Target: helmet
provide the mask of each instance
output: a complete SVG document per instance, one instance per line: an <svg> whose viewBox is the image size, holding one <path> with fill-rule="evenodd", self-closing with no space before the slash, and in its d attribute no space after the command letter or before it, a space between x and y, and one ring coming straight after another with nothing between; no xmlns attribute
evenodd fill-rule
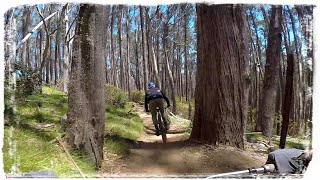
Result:
<svg viewBox="0 0 320 180"><path fill-rule="evenodd" d="M150 88L155 87L155 83L153 82L149 82L148 84L148 88Z"/></svg>

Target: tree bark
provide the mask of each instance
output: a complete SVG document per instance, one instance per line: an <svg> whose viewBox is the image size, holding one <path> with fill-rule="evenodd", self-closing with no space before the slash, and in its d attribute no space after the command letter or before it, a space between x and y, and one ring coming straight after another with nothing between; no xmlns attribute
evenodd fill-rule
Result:
<svg viewBox="0 0 320 180"><path fill-rule="evenodd" d="M141 6L139 6L140 8L140 18L141 22L140 26L141 24L142 40L142 56L144 77L144 90L145 90L149 89L147 87L148 79L148 75L147 60L145 52L146 52L145 47L145 39L144 26L143 9L145 9Z"/></svg>
<svg viewBox="0 0 320 180"><path fill-rule="evenodd" d="M227 144L241 148L244 148L244 140L243 138L247 113L248 67L247 68L248 50L248 41L245 17L241 6L233 5L216 5L212 6L204 5L197 5L197 27L198 37L197 41L198 45L197 54L197 74L196 89L194 122L190 138L214 145L221 144Z"/></svg>
<svg viewBox="0 0 320 180"><path fill-rule="evenodd" d="M63 57L64 58L63 65L63 89L64 93L68 93L69 74L69 48L68 35L69 25L69 21L67 13L68 10L66 10L64 14L65 28L64 42Z"/></svg>
<svg viewBox="0 0 320 180"><path fill-rule="evenodd" d="M154 47L152 40L152 36L150 36L152 28L151 26L151 22L150 18L146 18L146 22L148 27L147 43L148 42L151 53L150 56L150 60L152 61L151 66L152 64L153 75L155 78L156 86L161 89L161 85L160 80L158 69L157 62L157 60ZM147 13L146 16L149 16Z"/></svg>
<svg viewBox="0 0 320 180"><path fill-rule="evenodd" d="M164 31L163 42L164 54L164 58L166 69L167 74L169 77L169 82L171 91L172 107L172 113L175 114L177 113L176 100L175 98L176 94L176 90L174 81L174 77L173 77L171 69L170 70L169 59L167 47L167 42L166 38L168 35L168 28L169 28L167 23L164 23Z"/></svg>
<svg viewBox="0 0 320 180"><path fill-rule="evenodd" d="M283 119L281 132L279 148L283 149L284 148L285 148L287 132L288 132L289 122L290 112L293 104L292 100L293 90L293 82L294 64L294 60L293 55L291 52L289 55L288 53L287 64L288 64L286 76L286 80L285 95L282 108L282 113Z"/></svg>
<svg viewBox="0 0 320 180"><path fill-rule="evenodd" d="M128 5L127 16L127 56L126 61L127 59L126 63L127 69L127 88L129 96L129 98L131 93L130 82L131 76L130 59L130 31L131 33L130 28L130 8Z"/></svg>
<svg viewBox="0 0 320 180"><path fill-rule="evenodd" d="M135 51L136 67L136 82L137 82L136 84L139 91L141 90L140 77L140 69L139 54L139 48L140 44L138 42L138 34L136 30L135 32Z"/></svg>
<svg viewBox="0 0 320 180"><path fill-rule="evenodd" d="M258 122L261 122L261 130L263 134L268 137L271 137L273 128L275 111L276 95L278 85L279 73L279 68L281 48L281 38L282 6L272 6L272 15L270 21L268 40L268 45L266 55L267 56L266 60L264 80L262 93L263 95L259 103Z"/></svg>
<svg viewBox="0 0 320 180"><path fill-rule="evenodd" d="M7 21L5 27L6 28L4 40L5 40L5 51L6 67L8 75L8 84L7 89L10 94L10 98L8 104L7 104L9 109L11 109L12 113L9 120L9 124L18 124L16 116L17 109L16 108L16 98L15 94L16 90L16 72L14 69L14 65L16 62L16 33L16 20L11 18L12 19L8 19L8 23Z"/></svg>
<svg viewBox="0 0 320 180"><path fill-rule="evenodd" d="M86 152L91 160L95 163L96 167L100 167L103 160L104 129L105 125L105 70L104 66L105 62L104 56L105 52L105 48L101 48L105 42L105 19L108 15L105 6L82 4L80 7L79 15L73 48L74 48L71 66L71 72L69 90L69 111L67 115L67 141L70 146Z"/></svg>
<svg viewBox="0 0 320 180"><path fill-rule="evenodd" d="M184 44L185 42L184 49L184 66L185 82L185 100L188 101L188 93L189 95L188 90L189 92L188 87L188 51L187 53L188 45L187 37L188 27L188 17L187 13L185 12L184 17ZM187 7L187 6L184 7L185 11L186 11Z"/></svg>
<svg viewBox="0 0 320 180"><path fill-rule="evenodd" d="M121 89L125 89L125 80L124 69L124 65L125 61L122 55L122 20L123 12L123 8L120 4L119 6L119 10L118 27L118 36L119 48L120 64L120 85Z"/></svg>

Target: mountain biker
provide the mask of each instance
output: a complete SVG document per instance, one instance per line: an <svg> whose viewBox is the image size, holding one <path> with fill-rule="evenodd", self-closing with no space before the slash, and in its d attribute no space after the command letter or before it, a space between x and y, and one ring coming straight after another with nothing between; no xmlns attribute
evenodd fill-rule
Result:
<svg viewBox="0 0 320 180"><path fill-rule="evenodd" d="M153 82L149 82L148 85L148 90L146 91L145 98L145 110L146 112L151 112L152 116L152 120L155 128L156 130L156 135L158 136L160 135L160 131L158 125L156 117L156 109L159 108L161 113L166 130L169 130L170 128L169 123L166 118L164 113L164 108L163 99L166 101L167 105L167 107L170 107L170 103L164 92L160 90L161 89L155 87L155 83ZM148 110L148 105L149 103L150 111Z"/></svg>
<svg viewBox="0 0 320 180"><path fill-rule="evenodd" d="M288 149L279 149L269 153L266 165L271 164L275 165L275 172L280 173L296 173L301 174L305 172L309 164L309 163L312 159L313 152L311 148L311 150L304 150L292 148Z"/></svg>

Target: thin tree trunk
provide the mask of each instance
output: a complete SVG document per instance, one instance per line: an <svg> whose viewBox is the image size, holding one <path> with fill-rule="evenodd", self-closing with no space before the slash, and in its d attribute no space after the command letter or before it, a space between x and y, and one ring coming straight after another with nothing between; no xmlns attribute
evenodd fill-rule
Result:
<svg viewBox="0 0 320 180"><path fill-rule="evenodd" d="M136 54L135 52L136 56L135 55L136 59L136 75L137 87L139 91L141 90L140 77L140 69L139 54L139 46L140 44L138 42L138 35L136 30L135 33L135 48Z"/></svg>
<svg viewBox="0 0 320 180"><path fill-rule="evenodd" d="M125 80L124 69L124 59L122 55L122 20L123 12L123 8L120 4L119 8L119 12L118 25L118 34L119 48L120 64L120 85L121 89L125 89L125 83L124 78Z"/></svg>
<svg viewBox="0 0 320 180"><path fill-rule="evenodd" d="M30 7L25 6L23 12L23 21L22 34L23 32L22 36L25 37L29 32L30 27L31 21L30 23L31 19L31 12L29 8ZM28 41L23 45L22 54L22 64L23 66L27 66L28 63L30 63L27 59L27 52L29 48L29 41ZM25 75L24 73L23 75Z"/></svg>
<svg viewBox="0 0 320 180"><path fill-rule="evenodd" d="M148 18L146 18L147 22L146 22L148 27L147 39L151 53L151 59L149 59L153 62L151 63L153 67L152 66L153 74L154 76L156 81L156 85L161 89L160 77L159 76L157 64L157 60L151 36L148 36L149 35L153 33L150 33L151 29L152 29L150 19ZM148 14L145 15L148 16Z"/></svg>
<svg viewBox="0 0 320 180"><path fill-rule="evenodd" d="M65 28L64 42L63 53L64 60L63 65L63 89L64 93L68 93L69 75L69 59L70 55L69 52L70 52L69 48L69 44L70 42L68 41L69 37L69 31L68 33L69 27L69 21L67 13L68 12L68 8L66 6L66 10L64 14Z"/></svg>
<svg viewBox="0 0 320 180"><path fill-rule="evenodd" d="M281 132L279 148L283 149L284 148L285 148L287 132L288 132L289 122L290 112L292 107L293 101L292 103L293 87L293 81L294 65L294 61L293 54L291 53L289 54L288 55L287 62L288 66L287 69L286 80L285 95L282 108L283 108L282 111L283 119Z"/></svg>
<svg viewBox="0 0 320 180"><path fill-rule="evenodd" d="M131 92L130 83L131 73L130 75L131 70L130 65L130 8L128 5L127 18L127 59L126 57L127 61L127 88L129 96L130 97Z"/></svg>
<svg viewBox="0 0 320 180"><path fill-rule="evenodd" d="M259 62L263 61L262 60L262 55L260 43L260 39L258 35L257 24L256 26L255 17L253 14L252 9L250 9L250 14L252 21L255 33L255 37L257 49L258 52ZM260 65L261 67L261 62Z"/></svg>
<svg viewBox="0 0 320 180"><path fill-rule="evenodd" d="M169 65L169 59L167 51L167 42L166 38L168 34L168 25L166 24L164 24L164 36L163 40L164 54L164 59L166 64L166 70L168 74L170 87L171 88L171 92L172 106L173 104L172 111L175 115L177 111L176 105L176 101L175 97L176 95L175 88L175 84L173 78L172 72Z"/></svg>
<svg viewBox="0 0 320 180"><path fill-rule="evenodd" d="M184 37L184 43L185 41L184 50L184 66L185 82L185 100L188 101L188 90L189 92L188 87L188 54L187 49L188 43L187 38L188 22L188 17L186 12L185 11L184 18L184 32L185 30ZM185 9L186 11L186 6Z"/></svg>
<svg viewBox="0 0 320 180"><path fill-rule="evenodd" d="M145 51L146 53L145 48L145 39L144 26L143 9L145 9L141 6L139 6L140 8L140 16L141 24L142 40L142 55L143 67L144 83L144 90L145 90L149 89L147 88L148 78L148 74L147 61Z"/></svg>

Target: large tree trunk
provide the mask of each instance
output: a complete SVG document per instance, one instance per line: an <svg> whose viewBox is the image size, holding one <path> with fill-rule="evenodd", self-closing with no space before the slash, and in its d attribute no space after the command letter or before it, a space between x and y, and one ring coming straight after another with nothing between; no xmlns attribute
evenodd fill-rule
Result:
<svg viewBox="0 0 320 180"><path fill-rule="evenodd" d="M288 55L287 62L288 66L287 67L286 80L285 95L282 108L282 114L283 118L282 125L280 141L279 148L283 149L284 148L285 148L287 132L288 132L289 122L290 112L293 104L292 100L293 90L293 80L294 66L294 61L293 54L291 53L289 54Z"/></svg>
<svg viewBox="0 0 320 180"><path fill-rule="evenodd" d="M76 33L75 35L73 56L71 64L71 69L69 91L69 109L67 123L67 139L70 146L84 151L88 153L90 159L94 162L97 167L101 167L103 156L104 131L105 123L105 94L104 90L105 80L105 69L104 67L105 61L104 57L105 51L104 45L105 41L105 19L108 15L105 6L83 4L80 6L79 17Z"/></svg>
<svg viewBox="0 0 320 180"><path fill-rule="evenodd" d="M275 113L275 108L277 89L278 85L279 73L279 68L281 48L281 34L282 10L282 6L272 6L272 15L270 21L269 33L268 38L268 46L266 54L267 58L266 59L265 71L263 88L262 93L261 99L259 103L258 122L261 122L261 130L263 134L268 137L271 137L273 128Z"/></svg>
<svg viewBox="0 0 320 180"><path fill-rule="evenodd" d="M197 74L196 89L194 122L190 138L211 144L229 144L240 148L244 148L244 140L243 138L247 113L248 70L247 64L248 56L247 23L241 6L227 5L216 5L212 6L200 5L197 8L197 14L198 18L197 23L198 38L197 61Z"/></svg>

